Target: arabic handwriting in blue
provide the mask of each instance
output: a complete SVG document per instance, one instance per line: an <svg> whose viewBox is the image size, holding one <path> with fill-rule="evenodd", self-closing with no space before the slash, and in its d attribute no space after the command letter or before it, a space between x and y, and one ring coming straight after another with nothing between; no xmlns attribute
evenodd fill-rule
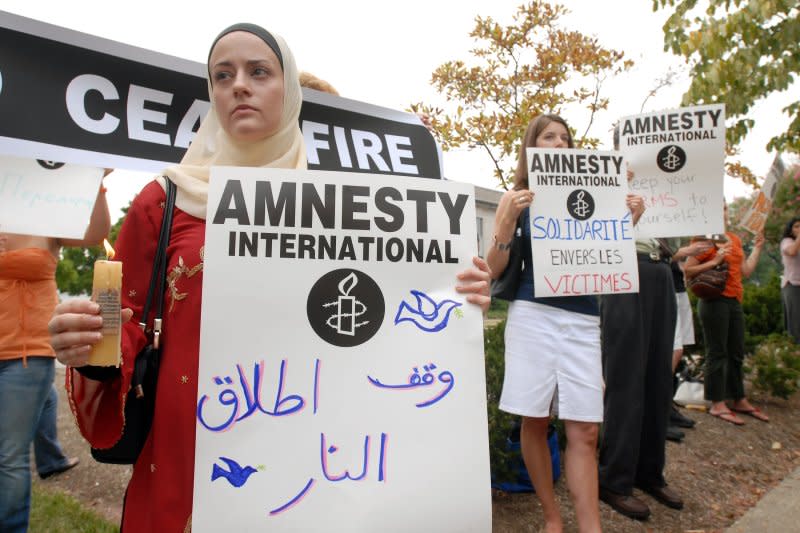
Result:
<svg viewBox="0 0 800 533"><path fill-rule="evenodd" d="M449 371L441 371L435 379L432 372L438 368L433 362L423 366L424 374L420 376L418 367L414 367L407 383L391 384L382 382L378 379L367 375L368 381L373 385L380 388L406 390L429 386L433 384L436 379L447 386L429 400L414 404L419 408L427 407L436 403L447 395L451 391L454 386L454 375Z"/></svg>
<svg viewBox="0 0 800 533"><path fill-rule="evenodd" d="M211 479L212 482L219 478L226 479L233 487L238 488L243 486L251 475L257 472L257 469L249 465L243 466L236 461L229 458L220 456L219 459L227 464L228 470L226 470L217 464L213 464Z"/></svg>
<svg viewBox="0 0 800 533"><path fill-rule="evenodd" d="M334 483L348 480L353 481L365 481L369 474L369 458L371 451L371 437L367 434L364 439L362 469L360 475L354 476L346 469L341 474L331 474L329 471L328 456L332 455L339 451L338 447L332 444L329 445L325 433L320 433L320 457L322 474L326 480ZM377 461L378 467L377 482L386 483L387 461L387 449L389 441L389 435L381 432L380 444ZM312 476L301 491L286 503L270 511L269 515L274 516L285 512L300 502L317 481Z"/></svg>
<svg viewBox="0 0 800 533"><path fill-rule="evenodd" d="M316 414L318 409L319 389L320 362L317 358L315 362L314 385L313 408L313 413Z"/></svg>
<svg viewBox="0 0 800 533"><path fill-rule="evenodd" d="M310 478L302 490L295 496L285 504L277 508L270 511L269 514L270 516L274 516L288 510L300 502L310 489L314 486L315 482L314 478Z"/></svg>
<svg viewBox="0 0 800 533"><path fill-rule="evenodd" d="M410 304L403 300L398 308L394 321L395 325L407 321L412 323L421 330L428 332L437 332L447 327L451 312L458 307L462 306L462 303L447 299L438 303L426 294L417 290L410 290L416 301L416 308Z"/></svg>
<svg viewBox="0 0 800 533"><path fill-rule="evenodd" d="M300 394L289 394L284 397L284 387L287 371L287 360L283 359L280 364L276 394L271 411L262 405L261 390L265 363L261 361L254 364L252 386L248 379L246 370L239 364L235 365L242 397L234 390L233 379L229 376L222 378L217 376L211 379L216 385L225 387L218 393L217 400L222 407L230 407L230 415L222 422L216 425L206 420L204 409L209 399L208 395L201 396L197 404L196 416L200 424L206 429L213 432L222 432L230 430L239 422L249 417L257 411L267 415L276 417L291 415L301 411L306 405L305 399ZM319 358L315 362L314 382L312 388L314 414L317 410L319 398ZM244 406L244 412L240 413Z"/></svg>
<svg viewBox="0 0 800 533"><path fill-rule="evenodd" d="M360 474L356 476L351 475L349 470L345 469L341 474L336 475L329 472L329 456L337 452L339 447L332 445L328 445L325 433L320 433L320 452L321 468L323 475L328 481L337 482L347 479L354 481L361 481L367 477L369 470L369 463L371 438L368 434L364 437L363 454L362 470ZM378 481L384 482L385 477L386 448L388 441L388 435L381 432L381 438L378 462Z"/></svg>

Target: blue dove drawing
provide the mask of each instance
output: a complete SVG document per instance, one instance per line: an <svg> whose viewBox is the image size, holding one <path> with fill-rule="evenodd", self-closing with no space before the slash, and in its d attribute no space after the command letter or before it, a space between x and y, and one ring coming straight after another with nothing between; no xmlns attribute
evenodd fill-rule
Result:
<svg viewBox="0 0 800 533"><path fill-rule="evenodd" d="M212 482L220 477L225 479L234 487L238 488L244 485L251 474L258 471L251 466L241 466L234 460L224 457L219 457L219 459L226 463L229 469L228 472L217 464L213 464L211 479Z"/></svg>
<svg viewBox="0 0 800 533"><path fill-rule="evenodd" d="M401 302L394 320L395 325L405 321L411 322L419 328L427 332L436 332L442 330L447 326L450 314L455 308L459 307L463 304L452 300L444 300L438 303L422 292L417 290L410 290L411 294L416 298L416 309L412 308L405 300Z"/></svg>

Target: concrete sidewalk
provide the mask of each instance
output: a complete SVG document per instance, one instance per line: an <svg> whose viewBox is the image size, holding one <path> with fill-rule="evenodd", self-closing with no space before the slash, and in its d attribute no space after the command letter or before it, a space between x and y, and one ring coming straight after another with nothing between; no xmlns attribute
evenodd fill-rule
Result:
<svg viewBox="0 0 800 533"><path fill-rule="evenodd" d="M770 491L752 508L725 532L730 533L748 533L752 532L767 533L784 533L796 531L800 531L800 466L777 486Z"/></svg>

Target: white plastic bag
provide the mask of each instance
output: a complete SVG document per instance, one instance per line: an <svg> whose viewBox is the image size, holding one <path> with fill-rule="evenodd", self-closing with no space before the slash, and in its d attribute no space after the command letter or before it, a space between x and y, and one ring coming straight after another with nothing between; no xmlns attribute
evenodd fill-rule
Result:
<svg viewBox="0 0 800 533"><path fill-rule="evenodd" d="M682 406L693 405L702 405L706 406L711 403L704 399L704 383L697 381L692 381L682 380L679 385L673 398L676 403Z"/></svg>

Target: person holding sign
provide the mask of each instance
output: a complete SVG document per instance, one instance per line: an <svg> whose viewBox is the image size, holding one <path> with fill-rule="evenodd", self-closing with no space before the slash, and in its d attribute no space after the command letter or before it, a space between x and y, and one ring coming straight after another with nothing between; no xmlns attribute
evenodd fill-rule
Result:
<svg viewBox="0 0 800 533"><path fill-rule="evenodd" d="M210 166L266 167L292 169L306 169L306 152L298 121L302 99L294 57L283 39L254 24L237 24L224 29L213 42L208 57L209 92L212 106L181 164L168 168L164 174L177 185L178 190L168 253L168 273L161 342L161 362L152 429L136 464L126 493L122 529L130 531L179 531L190 530L193 490L198 365L208 183ZM148 343L148 335L139 326L163 214L165 183L160 178L146 186L133 202L116 243L119 260L123 261L122 341L123 363L119 370L113 368L100 380L90 378L85 367L90 346L99 341L102 322L96 305L84 299L59 305L50 324L51 338L60 360L69 366L68 389L82 435L96 448L108 448L119 439L123 425L123 401L130 386L134 356ZM461 274L461 291L468 293L467 300L488 307L488 274L475 268Z"/></svg>
<svg viewBox="0 0 800 533"><path fill-rule="evenodd" d="M744 317L741 304L743 293L742 279L751 275L756 268L764 242L763 232L756 236L751 254L746 258L739 237L730 231L726 231L724 244L720 244L706 252L687 259L685 271L688 280L701 272L712 269L723 262L727 263L728 273L724 289L720 297L712 300L702 299L698 302L698 313L703 329L706 344L704 396L712 403L708 413L734 425L743 425L744 421L737 414L745 414L765 422L770 418L758 408L752 405L745 396L742 367L744 356ZM723 205L726 224L728 212L727 205ZM732 400L730 407L725 403L726 398Z"/></svg>
<svg viewBox="0 0 800 533"><path fill-rule="evenodd" d="M632 491L636 486L662 504L674 509L683 508L682 498L667 485L663 475L666 459L666 440L672 391L671 362L677 317L676 296L668 256L663 253L661 243L655 239L636 239L639 293L602 295L601 300L601 325L603 370L606 386L604 401L604 426L599 458L600 499L624 516L645 521L650 515L650 507ZM614 148L619 149L619 125L614 131ZM629 182L634 176L634 169L629 169Z"/></svg>
<svg viewBox="0 0 800 533"><path fill-rule="evenodd" d="M800 238L800 217L793 217L786 225L780 243L781 257L784 268L781 291L784 313L786 332L794 338L796 342L800 343L800 252Z"/></svg>
<svg viewBox="0 0 800 533"><path fill-rule="evenodd" d="M0 233L0 346L0 403L3 407L3 415L0 419L0 532L27 531L30 506L30 445L34 442L38 469L41 477L48 477L74 467L79 460L64 456L57 441L55 424L56 420L57 398L54 386L54 350L49 341L47 323L59 301L55 277L61 246L89 246L99 244L109 231L110 219L104 188L100 187L84 239L60 239L42 236Z"/></svg>
<svg viewBox="0 0 800 533"><path fill-rule="evenodd" d="M560 116L547 114L535 118L528 126L520 150L513 188L502 196L496 212L494 243L488 252L487 259L494 278L510 276L517 289L512 292L505 334L505 373L500 404L502 410L522 416L521 443L522 456L542 506L547 532L562 531L563 524L553 491L551 459L547 441L547 429L552 405L557 404L559 418L565 421L567 437L566 476L575 507L580 531L600 531L596 453L599 423L603 418L603 384L602 380L598 305L596 296L567 296L535 298L529 209L535 198L529 187L526 147L569 149L575 146L567 123ZM522 256L521 262L509 263L512 247L515 257Z"/></svg>

